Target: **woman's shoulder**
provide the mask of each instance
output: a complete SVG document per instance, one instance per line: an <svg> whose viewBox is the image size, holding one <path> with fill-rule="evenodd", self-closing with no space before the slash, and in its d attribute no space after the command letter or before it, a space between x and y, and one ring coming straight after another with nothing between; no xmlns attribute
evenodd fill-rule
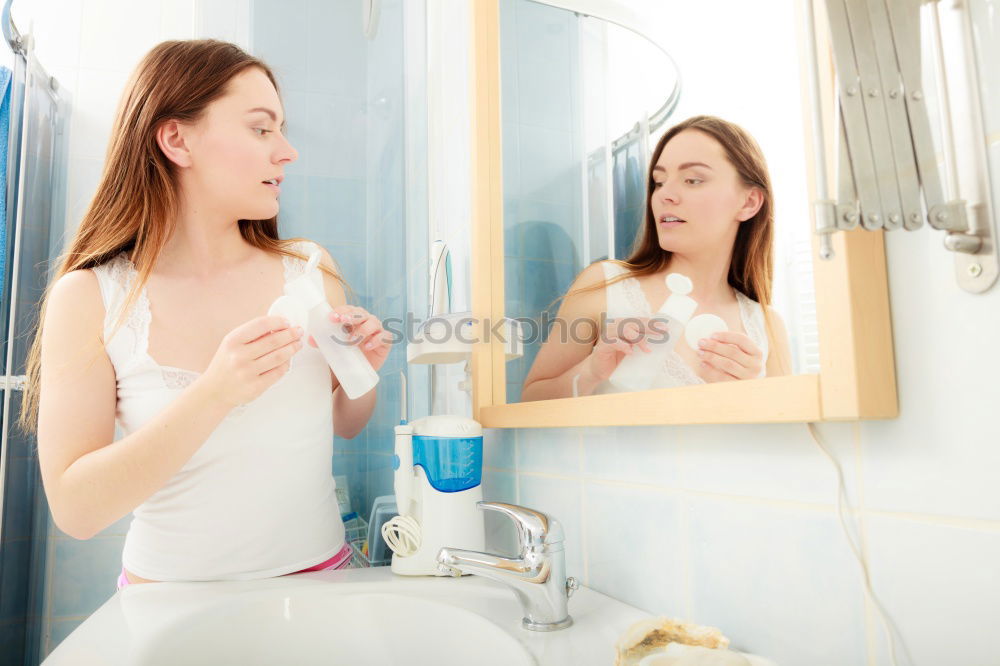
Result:
<svg viewBox="0 0 1000 666"><path fill-rule="evenodd" d="M606 281L621 275L629 275L631 272L628 267L618 260L610 259L603 259L595 262L591 264L581 272L580 278L584 278L592 283L596 283L600 281Z"/></svg>
<svg viewBox="0 0 1000 666"><path fill-rule="evenodd" d="M309 239L301 237L294 237L296 238L285 239L279 242L282 249L304 254L307 259L311 252L317 249L322 249L322 246L318 243Z"/></svg>
<svg viewBox="0 0 1000 666"><path fill-rule="evenodd" d="M285 249L291 250L299 253L307 260L312 253L318 250L321 256L320 263L328 267L335 268L336 263L331 254L321 243L307 238L298 237L285 241Z"/></svg>
<svg viewBox="0 0 1000 666"><path fill-rule="evenodd" d="M611 260L599 260L588 265L577 275L571 286L571 290L594 290L607 285L607 282L622 272L627 272L619 267L618 263Z"/></svg>
<svg viewBox="0 0 1000 666"><path fill-rule="evenodd" d="M77 330L93 330L98 339L104 340L103 323L108 305L101 284L102 265L89 269L75 269L64 274L55 281L50 290L46 306L46 318L64 318L76 322Z"/></svg>

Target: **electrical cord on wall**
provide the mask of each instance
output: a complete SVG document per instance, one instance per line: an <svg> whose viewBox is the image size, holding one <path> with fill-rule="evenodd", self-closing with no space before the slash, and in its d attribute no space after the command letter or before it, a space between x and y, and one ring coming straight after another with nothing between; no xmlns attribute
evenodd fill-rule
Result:
<svg viewBox="0 0 1000 666"><path fill-rule="evenodd" d="M845 517L844 508L846 493L846 486L842 469L839 463L822 442L815 424L811 422L806 424L811 437L823 453L830 461L836 471L838 483L837 500L837 511L839 520L846 539L861 569L863 578L865 594L876 610L883 627L888 644L890 662L893 666L897 666L895 638L893 626L888 614L873 592L866 558L852 536ZM906 653L905 645L900 635L900 645Z"/></svg>

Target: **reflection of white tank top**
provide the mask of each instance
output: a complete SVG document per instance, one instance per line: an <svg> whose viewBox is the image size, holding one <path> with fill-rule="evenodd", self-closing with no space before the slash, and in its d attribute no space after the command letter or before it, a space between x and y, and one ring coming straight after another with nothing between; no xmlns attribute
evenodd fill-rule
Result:
<svg viewBox="0 0 1000 666"><path fill-rule="evenodd" d="M608 319L621 319L631 317L651 318L655 312L648 302L637 279L633 277L629 277L606 286L607 315ZM768 344L763 316L763 310L760 304L735 289L742 324L747 336L762 350L765 364L768 357ZM651 388L662 388L705 383L676 351L671 350L664 362L662 370ZM605 280L610 280L620 275L628 273L627 269L611 261L601 261ZM595 388L595 393L607 393L617 391L605 380ZM762 367L760 376L764 377L766 370Z"/></svg>
<svg viewBox="0 0 1000 666"><path fill-rule="evenodd" d="M241 580L271 577L297 571L327 560L344 546L344 527L339 514L331 465L333 437L332 386L329 368L318 349L306 345L294 356L288 373L251 402L233 409L178 472L135 510L124 544L123 565L140 577L162 581ZM117 422L125 436L137 430L170 404L200 373L158 365L147 353L149 327L152 315L145 288L141 291L128 316L112 339L108 337L137 273L125 252L92 269L98 278L106 312L104 327L105 348L115 369L117 388ZM283 256L285 282L301 275L304 261ZM295 249L308 256L313 247L300 243ZM317 286L323 290L322 277L317 270Z"/></svg>

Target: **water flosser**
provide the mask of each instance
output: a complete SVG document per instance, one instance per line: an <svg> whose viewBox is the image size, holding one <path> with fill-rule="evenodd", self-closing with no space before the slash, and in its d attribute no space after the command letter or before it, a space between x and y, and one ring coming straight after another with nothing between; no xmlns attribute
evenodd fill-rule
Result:
<svg viewBox="0 0 1000 666"><path fill-rule="evenodd" d="M324 294L310 279L311 272L317 269L322 254L316 250L310 257L302 275L286 283L284 290L286 296L294 300L301 311L306 312L306 321L302 326L314 338L320 351L336 376L348 397L353 400L369 392L379 381L378 375L357 345L351 343L352 335L345 330L344 325L329 321L329 314L332 310Z"/></svg>
<svg viewBox="0 0 1000 666"><path fill-rule="evenodd" d="M682 332L685 325L697 308L697 302L688 296L694 286L688 277L678 273L667 274L666 282L670 295L653 318L666 323L666 340L660 337L648 342L651 351L646 352L636 346L631 354L624 357L609 378L609 382L619 391L641 391L650 388L658 375L662 370L665 359L673 349ZM662 323L658 329L663 330Z"/></svg>

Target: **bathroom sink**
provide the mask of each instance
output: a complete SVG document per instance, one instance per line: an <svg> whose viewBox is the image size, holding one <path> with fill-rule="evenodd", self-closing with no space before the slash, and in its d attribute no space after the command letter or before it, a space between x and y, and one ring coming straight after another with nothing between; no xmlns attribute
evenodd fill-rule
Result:
<svg viewBox="0 0 1000 666"><path fill-rule="evenodd" d="M606 665L614 661L614 643L629 625L648 614L582 586L568 604L575 623L567 629L551 632L531 632L521 628L521 607L511 592L502 585L476 576L450 578L394 576L387 566L371 569L313 572L263 580L198 583L163 583L132 585L115 594L72 633L49 656L44 666L124 664L147 666L218 664L261 665L343 664L389 666L393 664L446 666L464 664L516 666L527 665Z"/></svg>
<svg viewBox="0 0 1000 666"><path fill-rule="evenodd" d="M370 663L375 664L490 664L516 666L535 664L534 659L518 641L483 617L454 605L416 597L386 593L330 594L328 590L314 587L291 590L270 590L250 593L191 614L170 625L142 645L133 662L138 666L165 666L205 664L287 664L296 652L311 663L346 664Z"/></svg>

